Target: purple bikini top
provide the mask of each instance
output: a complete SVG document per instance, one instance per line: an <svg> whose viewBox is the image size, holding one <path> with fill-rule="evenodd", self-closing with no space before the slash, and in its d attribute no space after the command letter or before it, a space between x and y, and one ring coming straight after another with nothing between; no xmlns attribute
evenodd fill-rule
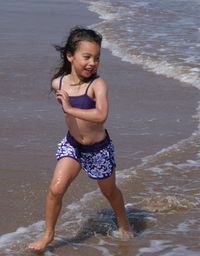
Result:
<svg viewBox="0 0 200 256"><path fill-rule="evenodd" d="M96 107L96 101L92 99L92 98L87 95L88 90L90 86L95 79L95 78L91 80L88 85L84 94L83 95L73 96L69 96L69 100L72 107L83 109L92 109ZM62 80L64 76L62 76L60 80L59 89L60 90L62 86Z"/></svg>

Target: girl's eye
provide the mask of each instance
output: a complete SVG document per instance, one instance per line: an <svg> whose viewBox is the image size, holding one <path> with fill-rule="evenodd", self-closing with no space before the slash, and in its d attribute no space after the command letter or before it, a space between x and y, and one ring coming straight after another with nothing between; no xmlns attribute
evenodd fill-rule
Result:
<svg viewBox="0 0 200 256"><path fill-rule="evenodd" d="M83 56L85 60L86 59L89 59L91 57L87 56Z"/></svg>

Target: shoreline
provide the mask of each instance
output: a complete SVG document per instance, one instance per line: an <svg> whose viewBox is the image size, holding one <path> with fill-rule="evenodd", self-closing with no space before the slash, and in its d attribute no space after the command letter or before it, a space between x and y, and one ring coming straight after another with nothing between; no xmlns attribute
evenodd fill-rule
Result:
<svg viewBox="0 0 200 256"><path fill-rule="evenodd" d="M121 59L112 55L111 51L107 49L102 49L102 60L100 72L109 84L110 110L110 114L107 126L115 144L118 165L118 169L122 170L138 164L140 158L149 154L153 154L164 147L169 146L189 136L196 129L197 125L195 121L192 117L196 112L198 100L197 89L188 87L182 83L170 78L166 78L144 70L140 67L132 64L121 61ZM0 146L1 160L0 172L2 203L2 216L0 225L2 234L13 232L19 227L23 227L39 221L43 218L43 207L45 199L45 194L51 177L55 162L54 152L53 148L45 155L45 144L49 142L43 136L44 144L43 148L39 148L38 155L36 152L38 144L30 145L21 149ZM73 12L78 13L81 9L81 14L80 21L84 20L85 25L90 25L94 22L97 22L97 15L86 9L82 9L83 3L76 10L76 3L70 2L70 12L73 17L65 17L68 29L76 21L75 14L72 15ZM91 192L97 185L88 179L85 175L81 174L77 179L71 189L79 189L75 198L73 194L69 192L68 197L65 201L65 204L78 199L80 195L89 192L87 188L89 187ZM56 121L48 136L52 136L51 147L57 148L55 142L62 137L64 130L64 124L61 112L55 103L53 112ZM49 123L39 121L49 117L46 113L52 103L48 101L43 103L45 111L40 114L43 117L39 120L32 115L32 124L37 125L42 134L49 129ZM29 121L29 115L23 121L23 125L22 129L25 131L31 127ZM11 136L11 140L16 136L15 131L20 127L14 125L9 127ZM4 91L4 95L9 95L9 88L13 88L8 86ZM22 112L14 114L16 123ZM7 126L4 126L2 134L7 136ZM24 108L31 112L31 108L26 108L26 101L23 101ZM62 25L64 20L59 18L59 12L56 16ZM42 82L48 84L47 75ZM36 72L40 78L40 71L36 70ZM42 103L42 98L39 94L38 98ZM29 70L31 75L33 64ZM45 69L46 74L49 74L49 70ZM2 115L6 122L7 116ZM153 118L156 119L152 122L148 121ZM143 135L138 135L141 129ZM47 63L41 67L48 67ZM6 103L7 98L1 104ZM61 37L56 41L61 41ZM32 136L36 136L35 131ZM40 136L38 140L43 140ZM58 33L62 34L63 30ZM39 58L43 58L42 54ZM40 90L44 91L44 87ZM34 98L36 94L34 90Z"/></svg>

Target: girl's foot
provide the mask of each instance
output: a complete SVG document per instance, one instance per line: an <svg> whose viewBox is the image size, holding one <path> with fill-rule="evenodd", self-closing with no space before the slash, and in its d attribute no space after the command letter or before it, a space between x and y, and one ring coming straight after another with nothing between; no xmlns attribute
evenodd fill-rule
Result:
<svg viewBox="0 0 200 256"><path fill-rule="evenodd" d="M130 231L124 230L123 228L119 228L118 230L112 232L113 237L120 239L124 241L129 241L127 240L133 239L134 236L132 232Z"/></svg>
<svg viewBox="0 0 200 256"><path fill-rule="evenodd" d="M28 249L35 252L39 252L44 250L50 242L52 242L54 235L52 234L53 235L49 235L43 234L45 235L42 235L40 239L35 242L32 243L28 245Z"/></svg>

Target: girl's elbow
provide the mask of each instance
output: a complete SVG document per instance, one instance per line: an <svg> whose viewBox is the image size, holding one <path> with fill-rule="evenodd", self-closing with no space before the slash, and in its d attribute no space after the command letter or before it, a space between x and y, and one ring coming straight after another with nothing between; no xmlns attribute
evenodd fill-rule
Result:
<svg viewBox="0 0 200 256"><path fill-rule="evenodd" d="M102 114L98 116L96 122L99 123L104 123L107 119L107 114Z"/></svg>
<svg viewBox="0 0 200 256"><path fill-rule="evenodd" d="M93 112L94 116L93 115L94 119L94 122L99 123L104 123L106 120L108 115L108 111L106 109L96 108L94 114Z"/></svg>
<svg viewBox="0 0 200 256"><path fill-rule="evenodd" d="M102 123L106 122L108 115L104 115L106 116L102 117Z"/></svg>

